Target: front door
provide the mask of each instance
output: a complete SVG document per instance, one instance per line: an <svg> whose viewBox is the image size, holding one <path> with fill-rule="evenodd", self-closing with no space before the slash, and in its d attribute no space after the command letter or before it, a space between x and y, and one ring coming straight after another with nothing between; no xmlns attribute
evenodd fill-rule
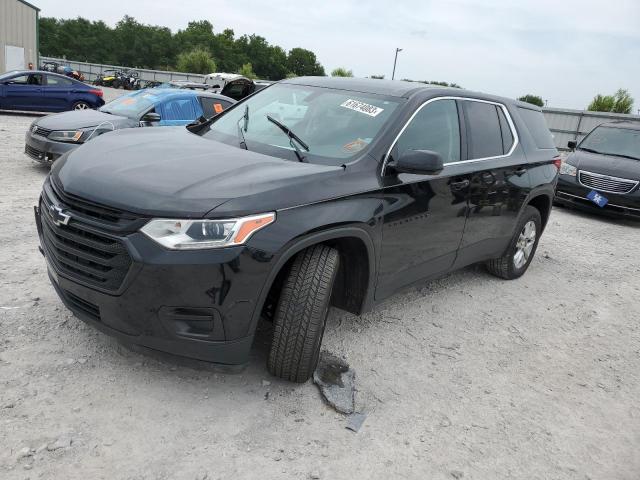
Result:
<svg viewBox="0 0 640 480"><path fill-rule="evenodd" d="M423 104L399 137L390 154L390 160L397 158L409 150L432 150L442 155L445 166L442 172L436 175L420 175L403 173L387 175L384 179L384 216L376 298L383 298L401 286L444 272L452 266L462 237L466 219L468 190L471 175L458 173L456 165L465 155L462 147L459 108L455 100L439 99Z"/></svg>
<svg viewBox="0 0 640 480"><path fill-rule="evenodd" d="M40 111L45 109L45 105L42 85L43 79L43 74L23 74L6 80L4 85L5 99L3 102L3 107L9 109L33 111Z"/></svg>

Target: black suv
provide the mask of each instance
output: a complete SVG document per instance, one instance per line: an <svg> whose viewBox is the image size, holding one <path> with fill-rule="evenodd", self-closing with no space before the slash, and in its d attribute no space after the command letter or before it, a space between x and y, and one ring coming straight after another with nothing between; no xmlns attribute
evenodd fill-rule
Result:
<svg viewBox="0 0 640 480"><path fill-rule="evenodd" d="M123 341L161 351L224 364L245 364L260 316L273 320L273 340L268 360L270 373L300 383L309 378L316 365L329 305L360 314L400 288L478 262L485 262L490 272L505 279L516 279L527 270L550 213L560 162L540 109L532 105L478 93L397 81L315 78L285 80L254 94L208 122L194 126L120 130L99 137L58 159L45 182L36 215L41 243L53 285L66 306L85 321Z"/></svg>

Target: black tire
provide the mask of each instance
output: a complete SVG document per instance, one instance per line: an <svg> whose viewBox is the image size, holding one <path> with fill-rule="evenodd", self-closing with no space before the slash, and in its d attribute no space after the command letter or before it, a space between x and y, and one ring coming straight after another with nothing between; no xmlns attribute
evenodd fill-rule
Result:
<svg viewBox="0 0 640 480"><path fill-rule="evenodd" d="M542 231L542 225L540 212L534 207L527 205L516 227L514 235L504 256L496 259L489 260L486 265L489 272L498 277L510 280L518 278L524 274L528 268L535 254ZM521 265L517 265L516 256L518 252L521 240L521 234L524 234L525 226L531 221L535 226L535 238L531 244L530 253L525 258L526 261Z"/></svg>
<svg viewBox="0 0 640 480"><path fill-rule="evenodd" d="M121 85L120 81L117 79L115 79L112 83L111 87L115 89L119 89Z"/></svg>
<svg viewBox="0 0 640 480"><path fill-rule="evenodd" d="M317 245L305 249L297 255L283 284L274 319L274 334L268 361L268 370L273 375L294 382L303 383L311 377L317 364L334 282L339 266L339 254L337 250L325 245Z"/></svg>
<svg viewBox="0 0 640 480"><path fill-rule="evenodd" d="M76 101L72 106L72 110L87 110L92 108L91 105L84 101Z"/></svg>

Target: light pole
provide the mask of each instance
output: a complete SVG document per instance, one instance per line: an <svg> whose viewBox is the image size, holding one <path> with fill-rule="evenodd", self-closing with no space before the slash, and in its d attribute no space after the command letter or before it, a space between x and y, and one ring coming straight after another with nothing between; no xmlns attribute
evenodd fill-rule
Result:
<svg viewBox="0 0 640 480"><path fill-rule="evenodd" d="M392 76L392 80L394 80L398 53L402 51L402 48L396 48L395 54L393 71Z"/></svg>

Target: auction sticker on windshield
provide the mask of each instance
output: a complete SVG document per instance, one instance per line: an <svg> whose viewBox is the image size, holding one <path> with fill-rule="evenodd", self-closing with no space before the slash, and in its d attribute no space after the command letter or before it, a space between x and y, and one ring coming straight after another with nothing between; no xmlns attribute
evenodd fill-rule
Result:
<svg viewBox="0 0 640 480"><path fill-rule="evenodd" d="M382 108L352 99L348 99L343 103L340 106L368 115L372 117L376 117L379 114L385 110Z"/></svg>

